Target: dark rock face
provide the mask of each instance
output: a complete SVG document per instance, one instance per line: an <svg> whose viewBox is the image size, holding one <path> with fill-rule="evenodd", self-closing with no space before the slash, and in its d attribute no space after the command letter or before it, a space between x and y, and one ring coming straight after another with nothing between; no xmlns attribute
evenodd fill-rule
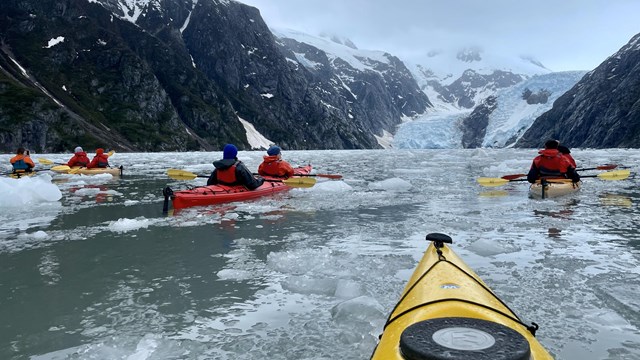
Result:
<svg viewBox="0 0 640 360"><path fill-rule="evenodd" d="M382 135L384 130L392 132L401 121L402 116L410 117L424 112L426 108L432 106L427 97L420 89L409 71L399 59L388 54L384 54L387 63L363 57L357 59L370 68L365 70L356 69L341 58L332 59L322 50L310 45L288 38L279 39L282 52L290 63L298 63L297 69L309 73L310 87L322 90L317 92L322 104L336 104L332 106L326 106L326 111L338 117L361 123L364 128L372 129L375 134Z"/></svg>
<svg viewBox="0 0 640 360"><path fill-rule="evenodd" d="M487 127L489 123L489 117L496 108L497 106L497 98L494 96L490 96L484 100L482 104L478 105L469 116L464 119L461 124L462 138L462 144L463 148L481 148L485 136Z"/></svg>
<svg viewBox="0 0 640 360"><path fill-rule="evenodd" d="M558 139L565 145L571 147L587 147L602 148L623 147L640 148L640 33L616 53L588 74L570 90L555 101L552 109L540 116L518 142L517 147L539 147L548 139Z"/></svg>
<svg viewBox="0 0 640 360"><path fill-rule="evenodd" d="M393 132L401 117L423 112L430 103L401 62L389 55L390 64L375 64L384 74L361 72L336 62L321 72L314 72L287 59L285 45L277 43L256 9L237 2L216 0L194 2L190 0L161 0L147 3L143 9L127 8L116 0L102 0L98 3L81 0L2 0L0 7L0 149L11 152L21 145L39 151L68 151L77 145L140 151L190 150L195 149L218 150L225 143L236 143L241 150L249 147L244 128L237 117L245 119L269 139L288 149L343 148L379 148L374 136L384 130ZM348 73L356 79L350 86L355 97L334 84L337 77ZM50 46L48 40L62 37L62 41Z"/></svg>

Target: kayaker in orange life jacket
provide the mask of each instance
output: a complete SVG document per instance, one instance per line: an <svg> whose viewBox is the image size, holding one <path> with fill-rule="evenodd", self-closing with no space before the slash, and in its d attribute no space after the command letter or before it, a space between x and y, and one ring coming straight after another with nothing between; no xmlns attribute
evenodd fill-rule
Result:
<svg viewBox="0 0 640 360"><path fill-rule="evenodd" d="M105 168L109 167L108 159L108 155L104 153L104 149L100 148L96 149L96 154L89 164L85 167L88 169L93 168Z"/></svg>
<svg viewBox="0 0 640 360"><path fill-rule="evenodd" d="M234 185L244 185L247 189L252 190L256 189L264 183L264 178L255 178L242 162L237 159L237 148L232 144L226 144L223 149L223 159L213 162L215 169L212 173L207 182L207 185L213 185L218 184L231 186Z"/></svg>
<svg viewBox="0 0 640 360"><path fill-rule="evenodd" d="M577 168L577 165L575 159L572 157L571 152L566 146L560 145L558 147L558 151L565 157L574 168Z"/></svg>
<svg viewBox="0 0 640 360"><path fill-rule="evenodd" d="M267 151L267 155L263 157L263 162L259 165L258 169L258 173L263 176L270 176L288 178L294 175L294 171L292 166L288 162L281 159L281 150L279 146L272 145Z"/></svg>
<svg viewBox="0 0 640 360"><path fill-rule="evenodd" d="M29 151L22 147L18 148L15 156L10 159L10 163L12 164L13 170L14 173L19 172L31 172L35 166L34 162L30 158Z"/></svg>
<svg viewBox="0 0 640 360"><path fill-rule="evenodd" d="M556 140L550 140L545 143L545 149L539 151L539 155L534 159L526 179L531 183L534 183L541 178L570 178L574 182L580 181L580 177L568 159L563 156L558 150L559 142Z"/></svg>
<svg viewBox="0 0 640 360"><path fill-rule="evenodd" d="M86 152L83 151L82 147L79 146L75 148L74 152L74 156L68 161L67 165L70 167L87 167L87 166L90 162L90 161L86 153Z"/></svg>

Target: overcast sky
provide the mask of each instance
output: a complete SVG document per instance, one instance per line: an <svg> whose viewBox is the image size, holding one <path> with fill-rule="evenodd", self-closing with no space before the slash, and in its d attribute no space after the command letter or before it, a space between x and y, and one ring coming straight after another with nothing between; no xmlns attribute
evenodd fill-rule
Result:
<svg viewBox="0 0 640 360"><path fill-rule="evenodd" d="M555 71L572 70L592 70L627 43L633 35L640 33L640 0L238 0L258 8L268 26L276 28L288 28L316 35L324 32L349 38L361 49L388 51L402 59L419 63L421 58L430 50L478 46L487 51L503 52L513 55L529 55L535 57L548 68Z"/></svg>

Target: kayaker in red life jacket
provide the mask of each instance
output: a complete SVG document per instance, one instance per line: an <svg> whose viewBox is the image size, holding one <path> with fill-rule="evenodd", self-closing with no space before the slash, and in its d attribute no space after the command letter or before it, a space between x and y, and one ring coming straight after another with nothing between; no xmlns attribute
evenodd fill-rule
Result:
<svg viewBox="0 0 640 360"><path fill-rule="evenodd" d="M15 156L10 159L10 163L12 164L13 170L14 173L19 172L31 172L35 166L34 162L30 158L29 151L22 147L18 148Z"/></svg>
<svg viewBox="0 0 640 360"><path fill-rule="evenodd" d="M559 142L556 140L550 140L545 143L545 149L539 151L539 155L534 159L532 165L526 179L531 183L534 183L541 178L570 178L574 182L580 181L580 175L575 171L575 167L558 151Z"/></svg>
<svg viewBox="0 0 640 360"><path fill-rule="evenodd" d="M100 148L96 149L96 154L89 164L85 167L88 169L93 168L105 168L109 167L108 159L108 155L104 153L104 149Z"/></svg>
<svg viewBox="0 0 640 360"><path fill-rule="evenodd" d="M207 185L212 185L219 184L232 186L233 185L244 185L247 189L252 190L256 189L264 183L264 178L255 178L242 162L237 159L237 148L232 144L226 144L223 149L223 159L213 162L215 169L212 173L207 182Z"/></svg>
<svg viewBox="0 0 640 360"><path fill-rule="evenodd" d="M558 147L558 151L567 159L574 168L577 168L577 165L575 159L572 157L571 152L566 146L560 145Z"/></svg>
<svg viewBox="0 0 640 360"><path fill-rule="evenodd" d="M258 173L263 176L270 176L288 178L293 176L294 172L293 168L288 162L281 159L281 151L280 147L273 145L267 151L267 155L263 157L263 162L259 166Z"/></svg>
<svg viewBox="0 0 640 360"><path fill-rule="evenodd" d="M74 156L68 161L67 165L70 167L87 167L90 162L90 161L86 153L86 152L83 151L82 147L76 147L74 151Z"/></svg>

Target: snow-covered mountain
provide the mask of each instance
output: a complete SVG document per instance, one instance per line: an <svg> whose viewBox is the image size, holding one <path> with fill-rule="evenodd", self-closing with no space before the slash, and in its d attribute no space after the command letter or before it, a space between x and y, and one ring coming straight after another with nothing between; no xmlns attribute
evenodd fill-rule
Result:
<svg viewBox="0 0 640 360"><path fill-rule="evenodd" d="M532 58L500 56L478 48L466 48L453 51L435 51L418 64L409 64L386 52L359 49L353 42L335 35L312 36L297 31L267 28L257 9L231 0L68 0L63 8L54 0L26 4L20 0L5 0L0 8L0 34L4 45L0 49L0 80L10 85L1 95L13 100L0 101L0 125L9 129L0 136L0 147L13 150L19 143L39 150L62 151L81 141L120 149L145 151L215 149L230 141L244 149L264 147L273 141L288 149L349 149L391 147L447 147L511 146L530 125L535 117L549 108L553 100L577 81L578 74L554 74ZM30 92L18 91L25 86Z"/></svg>
<svg viewBox="0 0 640 360"><path fill-rule="evenodd" d="M434 52L420 64L407 64L408 69L424 94L428 96L431 105L424 113L417 115L418 108L410 107L414 111L402 114L404 121L398 128L394 139L387 139L393 146L403 148L447 148L464 147L462 136L477 138L475 131L477 124L470 124L468 118L476 108L486 106L486 100L491 96L498 98L486 125L482 127L482 140L473 142L482 147L503 147L509 145L530 126L537 116L550 108L553 101L580 79L584 72L553 73L531 57L507 56L488 54L477 48L466 48L456 52ZM372 72L383 78L388 77L392 70L398 71L398 60L386 52L359 49L352 41L333 35L314 36L290 29L270 29L274 34L296 57L290 60L317 74L330 71L336 83L353 94L354 83L358 81L356 73ZM526 88L535 95L544 90L546 99L542 102L529 104L522 97ZM378 142L384 146L384 141L379 138ZM387 84L394 84L393 80L389 79Z"/></svg>
<svg viewBox="0 0 640 360"><path fill-rule="evenodd" d="M392 145L398 148L448 148L479 147L511 147L533 123L536 118L551 108L554 101L572 87L585 75L584 71L566 72L549 73L542 75L535 75L515 85L497 90L472 110L438 107L436 111L428 113L414 121L403 124L398 130Z"/></svg>
<svg viewBox="0 0 640 360"><path fill-rule="evenodd" d="M408 65L420 87L427 95L437 110L449 111L458 108L471 109L480 103L499 89L512 86L532 76L552 72L539 62L530 57L499 55L501 54L488 53L479 48L463 48L457 51L434 51L429 53L427 58L418 63L409 63Z"/></svg>

